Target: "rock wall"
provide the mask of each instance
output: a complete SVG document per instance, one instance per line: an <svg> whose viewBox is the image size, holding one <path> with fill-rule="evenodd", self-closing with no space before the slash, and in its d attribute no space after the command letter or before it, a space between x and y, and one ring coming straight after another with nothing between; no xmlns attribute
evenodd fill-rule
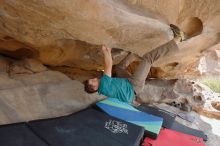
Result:
<svg viewBox="0 0 220 146"><path fill-rule="evenodd" d="M37 63L37 61L28 61L22 60L23 64L18 63L17 61L11 60L1 57L0 62L1 67L0 70L0 125L3 124L13 123L48 118L57 117L73 113L83 109L95 102L103 98L103 97L95 94L91 95L85 94L83 84L76 80L72 80L65 75L59 72L55 71L51 71L47 69L40 64ZM37 71L39 72L32 72ZM26 65L29 64L29 66Z"/></svg>
<svg viewBox="0 0 220 146"><path fill-rule="evenodd" d="M189 111L193 110L201 114L209 117L214 118L220 119L220 108L219 110L220 102L220 98L219 100L220 95L219 93L215 93L210 89L206 86L196 81L187 79L171 80L166 80L150 79L152 80L147 80L144 90L144 92L140 95L143 103L166 103L185 111Z"/></svg>
<svg viewBox="0 0 220 146"><path fill-rule="evenodd" d="M218 49L207 52L207 54L203 57L200 59L200 65L199 67L201 74L204 74L212 76L219 76L220 74L220 60L219 62L220 57L218 53L219 53L220 50L216 50Z"/></svg>
<svg viewBox="0 0 220 146"><path fill-rule="evenodd" d="M18 49L22 53L29 52L26 56L37 58L44 64L52 66L64 66L75 67L88 70L96 70L102 68L102 57L99 49L101 44L105 44L111 47L118 48L135 53L141 56L145 53L173 38L168 24L172 23L178 25L188 34L195 37L179 45L181 51L172 56L162 59L153 65L162 68L171 63L176 62L180 65L172 71L164 69L164 72L174 74L183 72L188 65L196 62L204 53L208 49L219 42L219 26L218 28L220 13L219 15L220 1L216 0L191 0L187 1L183 0L178 1L174 0L165 1L161 0L156 1L152 0L120 0L122 1L113 0L109 1L105 0L82 0L78 1L72 0L68 1L48 0L47 1L41 0L37 1L29 0L1 0L0 5L0 52L6 54L12 54L20 56Z"/></svg>

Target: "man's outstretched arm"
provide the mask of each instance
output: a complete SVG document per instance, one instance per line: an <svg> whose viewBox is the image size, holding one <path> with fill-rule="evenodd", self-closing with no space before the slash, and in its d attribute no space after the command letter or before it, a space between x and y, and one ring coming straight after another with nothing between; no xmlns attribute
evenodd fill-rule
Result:
<svg viewBox="0 0 220 146"><path fill-rule="evenodd" d="M108 75L110 78L112 74L112 64L113 60L112 62L111 48L109 48L103 45L102 48L102 49L104 56L104 63L105 61L104 70L104 74Z"/></svg>

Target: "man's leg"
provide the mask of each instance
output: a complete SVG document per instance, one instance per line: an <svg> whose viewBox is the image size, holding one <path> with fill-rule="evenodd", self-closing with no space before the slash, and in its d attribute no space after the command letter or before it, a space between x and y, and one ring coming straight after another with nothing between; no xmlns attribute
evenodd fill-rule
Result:
<svg viewBox="0 0 220 146"><path fill-rule="evenodd" d="M132 83L135 91L137 95L142 92L145 84L145 81L150 70L152 64L156 61L162 57L175 52L179 50L177 45L175 41L176 40L172 40L167 43L161 46L160 46L153 50L143 55L143 59L140 63L137 69L133 75L130 80Z"/></svg>
<svg viewBox="0 0 220 146"><path fill-rule="evenodd" d="M131 78L131 75L126 69L130 63L131 63L136 60L137 60L138 56L134 54L130 53L118 64L113 66L113 72L114 72L116 77L125 78Z"/></svg>

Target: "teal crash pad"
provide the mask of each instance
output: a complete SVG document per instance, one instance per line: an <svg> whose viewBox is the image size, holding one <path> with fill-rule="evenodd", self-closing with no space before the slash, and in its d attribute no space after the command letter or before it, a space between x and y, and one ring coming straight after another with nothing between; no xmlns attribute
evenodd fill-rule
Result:
<svg viewBox="0 0 220 146"><path fill-rule="evenodd" d="M118 99L112 98L108 98L106 99L96 103L96 106L104 112L112 116L123 120L140 126L144 127L146 136L151 138L156 139L158 134L159 134L163 121L164 120L160 117L155 116L138 110L131 105L127 103L119 101Z"/></svg>

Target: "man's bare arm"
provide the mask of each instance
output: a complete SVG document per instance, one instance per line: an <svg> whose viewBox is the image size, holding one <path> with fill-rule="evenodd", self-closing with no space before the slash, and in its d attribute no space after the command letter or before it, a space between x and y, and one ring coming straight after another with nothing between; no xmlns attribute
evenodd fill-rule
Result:
<svg viewBox="0 0 220 146"><path fill-rule="evenodd" d="M112 62L111 48L109 48L103 45L102 48L102 49L104 56L104 63L105 61L104 69L104 73L110 77L112 76L112 64L113 60Z"/></svg>

